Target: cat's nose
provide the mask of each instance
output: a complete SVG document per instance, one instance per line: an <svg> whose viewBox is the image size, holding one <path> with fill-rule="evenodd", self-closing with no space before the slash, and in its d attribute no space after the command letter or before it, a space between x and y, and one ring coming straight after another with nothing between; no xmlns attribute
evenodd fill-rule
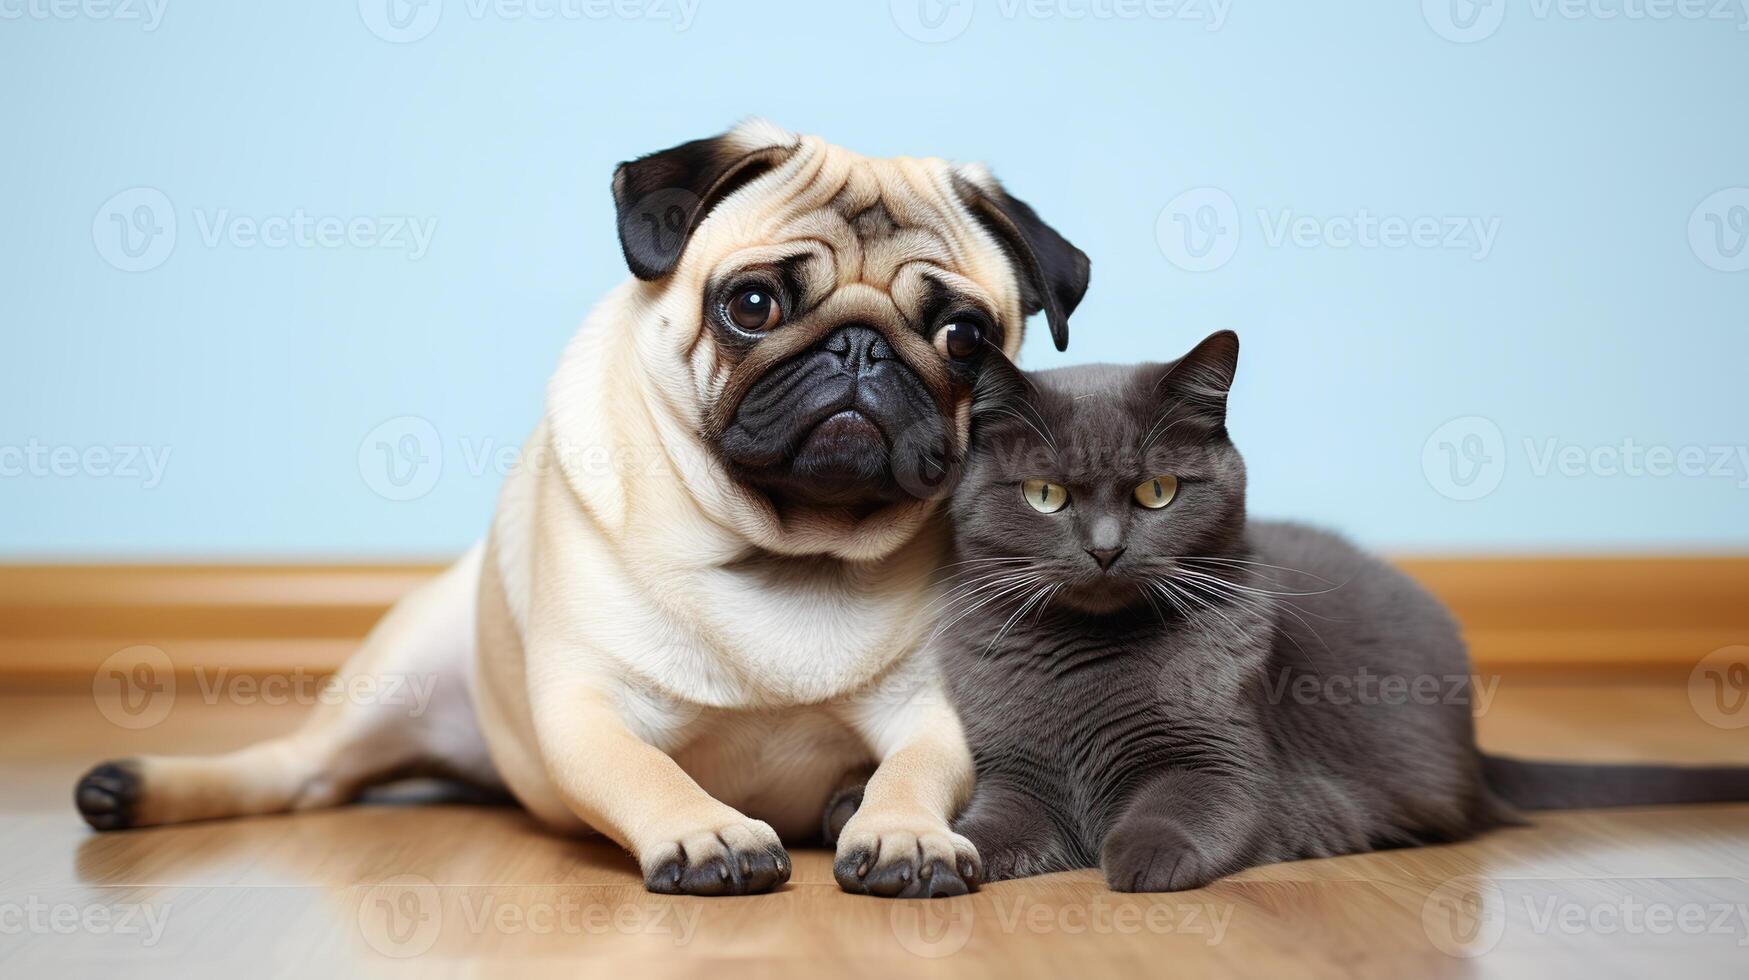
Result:
<svg viewBox="0 0 1749 980"><path fill-rule="evenodd" d="M1098 563L1102 570L1109 570L1110 566L1126 551L1124 546L1106 548L1090 548L1085 551Z"/></svg>

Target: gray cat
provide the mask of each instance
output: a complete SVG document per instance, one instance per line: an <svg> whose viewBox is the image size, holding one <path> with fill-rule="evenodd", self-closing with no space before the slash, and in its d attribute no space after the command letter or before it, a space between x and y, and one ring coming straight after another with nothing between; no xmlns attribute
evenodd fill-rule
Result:
<svg viewBox="0 0 1749 980"><path fill-rule="evenodd" d="M977 763L977 786L955 828L978 846L987 881L1097 866L1115 891L1174 891L1265 863L1458 840L1519 820L1524 809L1749 799L1749 769L1571 765L1517 761L1483 755L1474 744L1468 659L1456 626L1438 602L1404 575L1339 538L1302 526L1246 520L1244 465L1226 430L1226 403L1238 356L1237 335L1222 331L1171 365L1073 367L1027 375L991 353L978 383L972 451L951 505L958 557L948 580L939 635L943 663ZM827 834L855 809L852 789L827 808ZM1340 479L1335 462L1309 479Z"/></svg>

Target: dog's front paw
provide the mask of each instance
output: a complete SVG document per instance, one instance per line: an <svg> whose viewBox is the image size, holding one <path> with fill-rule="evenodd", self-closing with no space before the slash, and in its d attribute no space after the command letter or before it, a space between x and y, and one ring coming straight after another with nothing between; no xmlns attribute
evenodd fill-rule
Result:
<svg viewBox="0 0 1749 980"><path fill-rule="evenodd" d="M639 855L647 889L656 893L705 896L742 895L766 892L790 880L791 862L776 833L765 822L743 818L712 828L677 834Z"/></svg>
<svg viewBox="0 0 1749 980"><path fill-rule="evenodd" d="M1165 820L1147 820L1123 824L1113 830L1103 846L1101 865L1111 890L1121 892L1171 892L1199 888L1220 877L1222 873L1208 854L1193 843L1190 837L1175 823Z"/></svg>
<svg viewBox="0 0 1749 980"><path fill-rule="evenodd" d="M977 850L968 839L950 830L946 825L920 820L909 822L860 820L860 813L846 824L839 837L834 864L835 879L846 892L884 897L927 898L961 895L975 890L983 872Z"/></svg>
<svg viewBox="0 0 1749 980"><path fill-rule="evenodd" d="M141 784L139 764L131 759L99 764L81 778L75 789L75 803L81 815L90 826L99 831L126 829L136 821Z"/></svg>

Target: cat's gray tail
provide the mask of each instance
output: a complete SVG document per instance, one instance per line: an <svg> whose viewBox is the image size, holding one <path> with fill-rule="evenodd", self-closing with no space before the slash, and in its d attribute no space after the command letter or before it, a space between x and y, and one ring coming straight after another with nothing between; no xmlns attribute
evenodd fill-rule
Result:
<svg viewBox="0 0 1749 980"><path fill-rule="evenodd" d="M1488 787L1511 806L1527 810L1549 810L1699 803L1749 801L1749 767L1695 767L1664 765L1622 765L1543 762L1483 755L1483 774Z"/></svg>

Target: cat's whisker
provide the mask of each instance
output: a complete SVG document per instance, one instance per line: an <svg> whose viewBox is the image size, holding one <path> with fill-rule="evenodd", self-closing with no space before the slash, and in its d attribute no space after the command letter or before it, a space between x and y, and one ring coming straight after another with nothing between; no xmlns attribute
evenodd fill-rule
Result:
<svg viewBox="0 0 1749 980"><path fill-rule="evenodd" d="M1040 577L1036 574L1031 574L1019 583L986 596L959 613L950 620L944 620L924 643L925 647L930 645L944 633L973 612L1005 596L1022 591L1038 583Z"/></svg>
<svg viewBox="0 0 1749 980"><path fill-rule="evenodd" d="M1317 669L1308 652L1291 633L1279 630L1279 626L1275 624L1275 614L1279 612L1291 616L1314 636L1328 653L1331 649L1319 633L1286 602L1249 595L1241 591L1222 591L1221 586L1236 590L1235 584L1216 577L1208 576L1201 580L1187 577L1183 584L1187 587L1201 588L1212 594L1221 596L1228 602L1268 621L1294 645L1311 670L1316 673Z"/></svg>
<svg viewBox="0 0 1749 980"><path fill-rule="evenodd" d="M986 657L996 646L1014 625L1034 603L1042 599L1053 591L1054 586L1047 582L1027 598L997 632L986 646L980 657Z"/></svg>
<svg viewBox="0 0 1749 980"><path fill-rule="evenodd" d="M1160 605L1152 582L1147 582L1141 593L1155 613L1163 628L1168 624L1168 617L1165 610Z"/></svg>
<svg viewBox="0 0 1749 980"><path fill-rule="evenodd" d="M1204 598L1200 600L1199 605L1215 615L1223 621L1238 635L1243 635L1247 632L1234 620L1225 614L1216 603ZM1185 594L1186 598L1194 598L1194 594L1187 591L1197 584L1190 582L1169 584L1181 584L1186 589Z"/></svg>
<svg viewBox="0 0 1749 980"><path fill-rule="evenodd" d="M985 591L1036 578L1036 572L1023 571L1007 571L949 591L926 608L926 613L945 613L955 605Z"/></svg>
<svg viewBox="0 0 1749 980"><path fill-rule="evenodd" d="M1164 438L1176 425L1186 420L1182 418L1172 421L1156 433L1162 423L1166 423L1171 418L1172 410L1168 409L1154 422L1141 442L1140 453L1145 455L1152 447L1157 439Z"/></svg>
<svg viewBox="0 0 1749 980"><path fill-rule="evenodd" d="M998 556L963 560L946 564L941 567L950 568L983 563L1018 562L1041 560L1035 556Z"/></svg>
<svg viewBox="0 0 1749 980"><path fill-rule="evenodd" d="M1034 618L1035 623L1042 622L1044 615L1051 603L1064 587L1064 583L1060 582L1054 586L1051 592L1039 606L1036 614Z"/></svg>
<svg viewBox="0 0 1749 980"><path fill-rule="evenodd" d="M1275 620L1275 613L1279 611L1291 616L1311 633L1328 652L1329 647L1320 634L1284 603L1254 598L1237 593L1223 592L1208 583L1188 580L1182 583L1187 598L1194 598L1198 604L1219 616L1237 629L1238 625L1220 612L1212 600L1203 595L1188 591L1193 588L1197 588L1261 619L1275 629L1279 630ZM1309 669L1316 673L1317 669L1308 652L1292 634L1283 632L1284 636L1294 645ZM1211 579L1210 582L1225 582L1218 579Z"/></svg>
<svg viewBox="0 0 1749 980"><path fill-rule="evenodd" d="M1320 596L1333 592L1342 586L1334 586L1330 589L1302 592L1272 590L1223 578L1208 572L1180 566L1179 573L1186 577L1193 577L1221 582L1228 587L1247 593L1282 598L1299 598Z"/></svg>
<svg viewBox="0 0 1749 980"><path fill-rule="evenodd" d="M1060 453L1053 438L1031 420L1010 408L1006 406L998 406L988 410L996 414L1009 416L1031 428L1051 449L1053 453Z"/></svg>
<svg viewBox="0 0 1749 980"><path fill-rule="evenodd" d="M1291 599L1328 594L1336 589L1307 593L1276 592L1250 586L1219 577L1197 572L1180 566L1177 570L1180 575L1187 578L1199 578L1230 590L1237 594L1249 595L1261 599L1266 597L1272 601L1271 606L1292 615L1303 625L1328 649L1320 634L1307 623L1302 614L1327 621L1335 621L1328 618L1294 606Z"/></svg>
<svg viewBox="0 0 1749 980"><path fill-rule="evenodd" d="M1339 588L1345 583L1336 583L1310 572L1290 567L1251 560L1211 556L1178 556L1172 560L1179 562L1205 562L1263 568L1288 572L1299 575Z"/></svg>
<svg viewBox="0 0 1749 980"><path fill-rule="evenodd" d="M1213 576L1186 574L1180 569L1179 579L1187 586L1193 586L1222 597L1243 609L1265 618L1272 618L1272 612L1277 605L1272 596L1261 593L1254 593L1230 581Z"/></svg>

